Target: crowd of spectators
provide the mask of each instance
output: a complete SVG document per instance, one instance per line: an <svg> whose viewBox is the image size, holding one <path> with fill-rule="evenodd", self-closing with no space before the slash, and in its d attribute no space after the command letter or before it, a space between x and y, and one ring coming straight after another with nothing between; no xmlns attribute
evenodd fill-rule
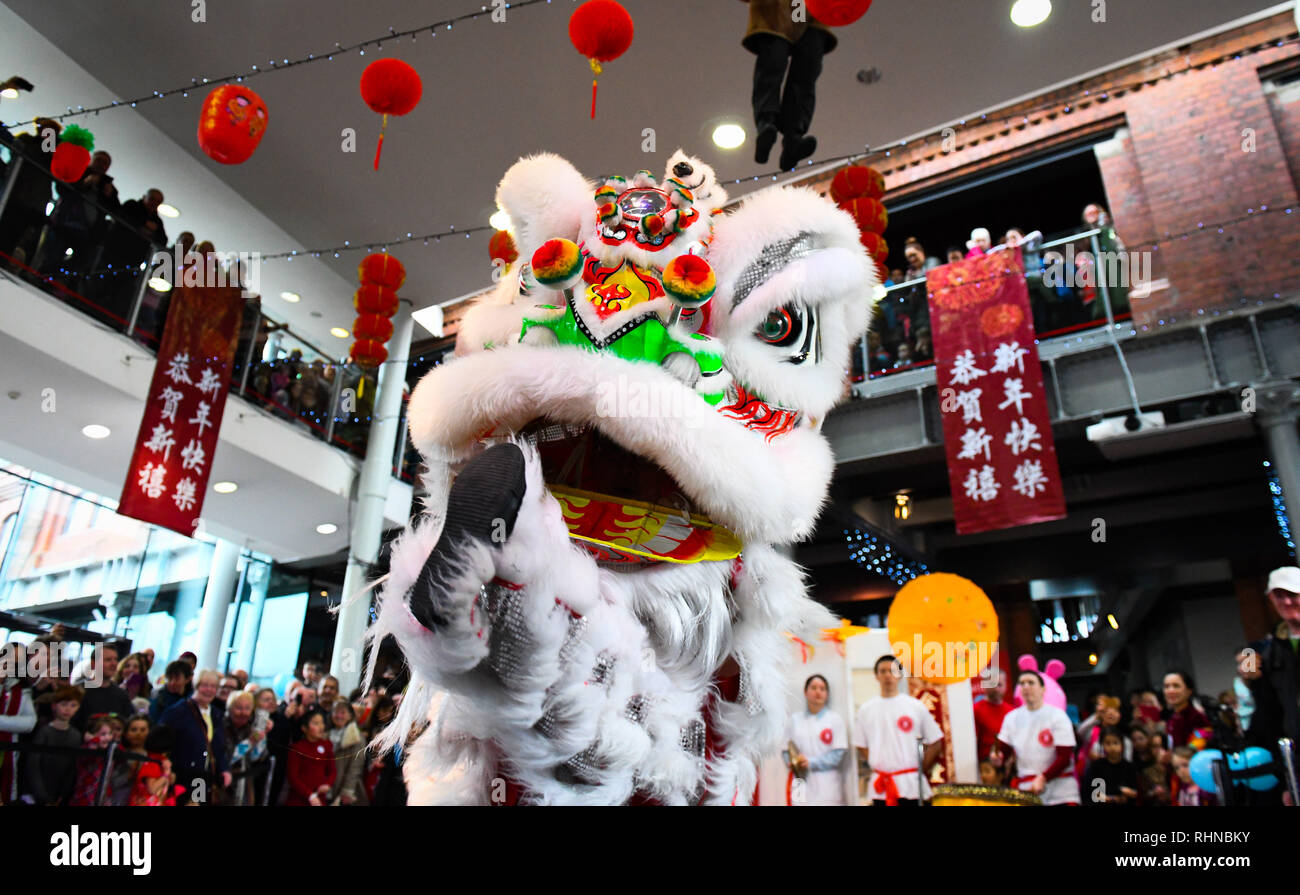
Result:
<svg viewBox="0 0 1300 895"><path fill-rule="evenodd" d="M228 673L198 669L195 653L185 652L156 675L152 649L123 656L112 641L98 643L65 679L54 676L64 632L57 628L25 645L5 644L6 666L26 673L6 680L0 694L0 740L41 748L0 751L0 804L51 806L299 805L324 807L405 804L401 749L379 753L369 744L395 717L407 681L395 662L380 672L369 690L341 696L338 678L325 674L321 662L308 660L280 693L251 681L243 669Z"/></svg>
<svg viewBox="0 0 1300 895"><path fill-rule="evenodd" d="M904 243L905 268L890 269L883 282L889 292L877 305L866 345L866 368L873 374L889 373L932 362L933 350L926 278L932 269L1016 248L1021 248L1036 332L1043 335L1105 319L1105 306L1095 285L1088 285L1086 276L1076 276L1076 270L1091 264L1092 239L1078 239L1075 251L1059 268L1059 281L1047 275L1050 265L1044 258L1042 233L1012 226L996 243L988 228L975 227L964 247L948 245L942 259L930 253L917 237L908 237ZM1123 252L1106 210L1099 204L1089 204L1081 215L1081 232L1099 228L1098 243L1103 252ZM1109 294L1115 315L1127 313L1127 290L1123 284L1113 284ZM1064 246L1055 250L1064 253Z"/></svg>
<svg viewBox="0 0 1300 895"><path fill-rule="evenodd" d="M1218 795L1195 782L1190 769L1197 752L1211 747L1229 755L1257 745L1278 758L1278 738L1300 739L1300 567L1283 567L1270 574L1267 596L1281 620L1272 635L1235 651L1233 687L1212 696L1197 693L1193 676L1185 670L1169 669L1162 678L1160 692L1146 686L1129 691L1125 700L1118 693L1096 692L1089 700L1087 714L1072 730L1072 743L1054 738L1061 759L1048 768L1033 768L1046 785L1070 775L1076 780L1081 804L1125 806L1210 806L1218 804ZM975 710L981 782L991 786L1008 786L1029 780L1008 753L1005 720L1013 711L1001 680L987 681ZM1237 786L1234 799L1241 805L1273 805L1291 801L1279 776L1277 786L1267 793ZM1016 683L1022 687L1043 683L1036 671L1023 671ZM1065 713L1048 705L1034 711Z"/></svg>

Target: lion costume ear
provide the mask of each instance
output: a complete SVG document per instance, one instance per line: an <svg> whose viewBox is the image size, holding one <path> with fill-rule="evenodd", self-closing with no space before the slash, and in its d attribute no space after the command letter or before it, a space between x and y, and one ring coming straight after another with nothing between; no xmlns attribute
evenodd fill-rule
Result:
<svg viewBox="0 0 1300 895"><path fill-rule="evenodd" d="M455 353L461 355L513 343L518 338L523 313L535 302L521 286L521 278L528 283L528 263L536 249L549 238L563 237L577 242L582 226L595 215L594 186L568 161L550 152L519 159L503 176L496 191L496 203L510 218L509 230L519 256L508 273L495 287L478 298L461 319Z"/></svg>
<svg viewBox="0 0 1300 895"><path fill-rule="evenodd" d="M761 191L746 200L738 210L719 221L707 256L719 283L712 310L712 332L726 344L726 365L737 381L770 403L803 411L820 421L841 396L852 345L866 332L878 276L860 241L854 219L811 190L780 188Z"/></svg>

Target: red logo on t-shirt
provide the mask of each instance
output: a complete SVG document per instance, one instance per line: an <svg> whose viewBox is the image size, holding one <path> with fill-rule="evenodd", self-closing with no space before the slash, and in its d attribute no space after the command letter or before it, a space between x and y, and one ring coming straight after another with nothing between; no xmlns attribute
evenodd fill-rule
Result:
<svg viewBox="0 0 1300 895"><path fill-rule="evenodd" d="M1054 738L1050 729L1043 729L1038 735L1037 739L1042 746L1047 747L1051 747L1054 743Z"/></svg>
<svg viewBox="0 0 1300 895"><path fill-rule="evenodd" d="M913 722L911 718L907 716L903 716L898 719L897 726L902 732L907 733L911 731L913 727Z"/></svg>
<svg viewBox="0 0 1300 895"><path fill-rule="evenodd" d="M828 745L832 742L833 736L832 732L830 728L826 728L821 731L819 736L822 742Z"/></svg>

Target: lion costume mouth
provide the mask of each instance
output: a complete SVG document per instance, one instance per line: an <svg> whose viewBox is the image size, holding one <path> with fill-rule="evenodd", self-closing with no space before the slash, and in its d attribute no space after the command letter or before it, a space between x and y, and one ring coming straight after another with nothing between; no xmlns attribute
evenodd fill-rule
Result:
<svg viewBox="0 0 1300 895"><path fill-rule="evenodd" d="M662 466L623 447L602 434L596 426L565 423L542 416L522 427L515 437L528 442L538 453L548 491L558 502L571 538L590 552L600 562L624 569L660 562L683 564L734 559L742 551L741 541L732 531L713 521L691 501L683 487ZM503 439L495 433L479 441L486 445Z"/></svg>

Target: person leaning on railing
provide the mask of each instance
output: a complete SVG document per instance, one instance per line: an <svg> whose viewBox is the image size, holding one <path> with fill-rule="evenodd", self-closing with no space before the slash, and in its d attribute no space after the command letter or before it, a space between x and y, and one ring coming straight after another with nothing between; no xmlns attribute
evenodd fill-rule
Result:
<svg viewBox="0 0 1300 895"><path fill-rule="evenodd" d="M33 256L46 220L46 208L52 198L49 167L53 159L54 139L45 139L48 131L56 138L63 128L59 123L47 118L36 118L34 132L20 134L13 138L12 148L15 154L14 165L21 157L21 163L6 206L0 210L0 251L25 264Z"/></svg>

